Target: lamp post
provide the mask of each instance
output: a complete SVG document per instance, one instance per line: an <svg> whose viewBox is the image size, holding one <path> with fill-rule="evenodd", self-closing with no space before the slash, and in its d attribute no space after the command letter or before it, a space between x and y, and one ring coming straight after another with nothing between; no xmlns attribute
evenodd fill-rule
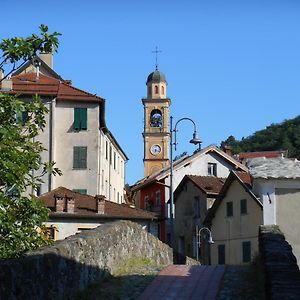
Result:
<svg viewBox="0 0 300 300"><path fill-rule="evenodd" d="M201 227L203 228L198 229L198 224L196 227L196 234L197 246L196 257L198 262L199 258L199 251L201 244L201 231L205 230L208 231L209 235L208 244L214 244L214 242L212 238L212 235L210 229L206 227Z"/></svg>
<svg viewBox="0 0 300 300"><path fill-rule="evenodd" d="M173 186L173 145L176 152L177 148L177 137L176 139L177 126L180 122L185 120L193 123L194 130L192 139L189 142L195 145L199 144L199 150L201 147L201 141L198 135L196 125L194 121L192 119L188 118L182 118L177 121L174 128L173 127L173 118L171 115L170 120L170 134L171 132L170 139L170 241L171 247L174 247L174 224L173 207L174 203ZM174 136L174 143L173 140L173 134Z"/></svg>

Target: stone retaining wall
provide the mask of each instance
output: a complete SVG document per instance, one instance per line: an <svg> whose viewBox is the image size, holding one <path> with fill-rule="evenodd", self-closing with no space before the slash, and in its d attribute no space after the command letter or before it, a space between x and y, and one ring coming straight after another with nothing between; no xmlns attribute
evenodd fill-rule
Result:
<svg viewBox="0 0 300 300"><path fill-rule="evenodd" d="M173 254L172 249L144 230L140 225L127 221L118 221L103 225L93 230L87 231L57 242L50 246L27 254L19 259L15 259L0 261L0 299L6 300L11 299L33 300L38 299L73 299L77 292L84 289L88 284L102 280L108 273L113 274L120 263L129 258L142 257L156 261L158 265L167 265L173 263ZM189 259L187 263L192 263Z"/></svg>
<svg viewBox="0 0 300 300"><path fill-rule="evenodd" d="M277 225L265 225L260 227L259 232L259 242L260 252L265 273L266 298L272 300L300 299L300 273L296 259L292 252L292 248L286 240L283 234Z"/></svg>

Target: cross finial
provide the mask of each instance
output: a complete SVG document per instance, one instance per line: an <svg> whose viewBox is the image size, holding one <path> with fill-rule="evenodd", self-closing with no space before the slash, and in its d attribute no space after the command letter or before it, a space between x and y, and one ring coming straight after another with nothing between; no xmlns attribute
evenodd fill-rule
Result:
<svg viewBox="0 0 300 300"><path fill-rule="evenodd" d="M155 53L156 63L156 71L158 68L158 53L159 53L163 52L160 50L159 51L157 45L154 51L151 52L154 53Z"/></svg>

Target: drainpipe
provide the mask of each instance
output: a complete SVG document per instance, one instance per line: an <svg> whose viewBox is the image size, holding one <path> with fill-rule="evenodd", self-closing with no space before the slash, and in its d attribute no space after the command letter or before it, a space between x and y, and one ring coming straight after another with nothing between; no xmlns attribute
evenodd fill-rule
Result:
<svg viewBox="0 0 300 300"><path fill-rule="evenodd" d="M53 108L55 104L56 99L55 98L51 100L49 110L49 147L48 151L49 155L49 162L53 161L53 128L54 124L53 115ZM48 191L49 193L52 189L52 175L50 172L48 175Z"/></svg>

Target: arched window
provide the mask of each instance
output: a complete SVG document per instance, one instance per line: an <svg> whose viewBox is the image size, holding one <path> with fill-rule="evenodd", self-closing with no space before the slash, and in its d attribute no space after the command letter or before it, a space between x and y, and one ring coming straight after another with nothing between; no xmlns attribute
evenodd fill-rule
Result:
<svg viewBox="0 0 300 300"><path fill-rule="evenodd" d="M155 85L155 94L158 94L159 90L158 91L158 87L159 86Z"/></svg>
<svg viewBox="0 0 300 300"><path fill-rule="evenodd" d="M162 114L160 110L156 109L152 110L150 117L150 126L153 127L161 127L162 125Z"/></svg>
<svg viewBox="0 0 300 300"><path fill-rule="evenodd" d="M162 94L164 94L165 93L164 88L164 86L162 86L161 89Z"/></svg>

